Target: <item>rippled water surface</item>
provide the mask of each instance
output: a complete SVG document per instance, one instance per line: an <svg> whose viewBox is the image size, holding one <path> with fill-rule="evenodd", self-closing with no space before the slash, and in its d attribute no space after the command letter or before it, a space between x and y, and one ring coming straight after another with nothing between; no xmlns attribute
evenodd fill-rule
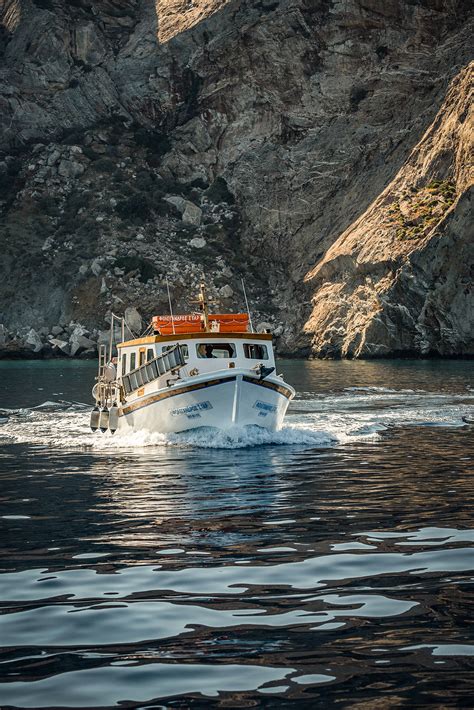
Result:
<svg viewBox="0 0 474 710"><path fill-rule="evenodd" d="M283 430L275 435L248 429L225 434L204 431L166 437L138 434L125 440L88 432L88 414L95 364L76 362L0 362L0 708L290 707L325 708L473 707L474 690L473 580L474 576L473 474L474 397L474 362L380 362L281 362L281 370L298 391Z"/></svg>

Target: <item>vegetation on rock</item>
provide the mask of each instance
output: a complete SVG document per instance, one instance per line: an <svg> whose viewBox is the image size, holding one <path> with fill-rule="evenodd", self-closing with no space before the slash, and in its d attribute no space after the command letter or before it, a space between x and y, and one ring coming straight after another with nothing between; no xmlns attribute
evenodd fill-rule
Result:
<svg viewBox="0 0 474 710"><path fill-rule="evenodd" d="M388 221L398 225L395 232L398 239L419 239L428 235L440 222L449 208L454 202L456 194L455 184L449 180L433 181L424 187L414 191L407 191L388 208Z"/></svg>

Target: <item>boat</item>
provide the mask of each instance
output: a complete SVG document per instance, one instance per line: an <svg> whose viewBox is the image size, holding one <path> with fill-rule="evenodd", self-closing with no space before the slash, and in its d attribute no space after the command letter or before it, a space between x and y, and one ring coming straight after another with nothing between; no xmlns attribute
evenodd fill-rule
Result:
<svg viewBox="0 0 474 710"><path fill-rule="evenodd" d="M112 319L110 343L99 348L99 370L93 390L95 406L91 414L91 430L123 434L142 430L162 433L181 432L202 427L212 427L223 430L252 425L275 431L281 428L289 404L296 391L277 374L271 332L254 332L249 313L210 314L206 286L202 282L197 302L199 311L184 315L173 315L170 302L170 315L154 316L144 336L125 339L125 320L120 318L120 340L114 345L114 315Z"/></svg>

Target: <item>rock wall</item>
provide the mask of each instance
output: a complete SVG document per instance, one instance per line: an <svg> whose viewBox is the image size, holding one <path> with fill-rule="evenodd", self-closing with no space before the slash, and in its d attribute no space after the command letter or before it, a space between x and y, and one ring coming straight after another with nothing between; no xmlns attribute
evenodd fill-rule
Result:
<svg viewBox="0 0 474 710"><path fill-rule="evenodd" d="M474 67L473 63L456 77L436 118L394 179L362 216L339 237L307 279L315 293L312 313L306 325L307 332L311 334L313 352L319 356L384 356L391 354L473 355L474 348L474 232L472 218L472 197L474 181L473 81Z"/></svg>
<svg viewBox="0 0 474 710"><path fill-rule="evenodd" d="M437 311L448 298L458 307L446 289L425 305L425 330L402 347L374 324L357 336L355 320L339 314L336 322L317 315L331 259L329 250L397 175L441 107L449 83L471 60L472 5L464 0L240 0L199 0L191 5L167 0L98 0L3 0L0 4L0 317L9 338L26 339L32 327L50 340L55 326L69 337L78 325L92 334L103 328L110 314L137 305L144 318L167 308L166 281L168 277L176 309L185 308L203 273L222 309L243 308L240 280L244 275L256 321L271 323L283 353L366 356L396 351L435 352L469 352L468 336L453 341ZM431 289L441 273L455 281L458 266L444 261L442 250L432 257L436 241L411 257L413 279L424 278ZM442 222L463 239L467 230L460 182L445 168L425 178L456 185L455 206ZM402 286L388 298L418 322L420 295L414 308ZM351 305L360 318L370 313L374 289L360 290ZM340 258L330 276L335 286L350 278L351 261ZM367 278L380 282L380 263L367 262ZM440 264L436 273L424 261L428 254ZM339 338L329 332L346 328ZM457 227L447 226L456 213Z"/></svg>

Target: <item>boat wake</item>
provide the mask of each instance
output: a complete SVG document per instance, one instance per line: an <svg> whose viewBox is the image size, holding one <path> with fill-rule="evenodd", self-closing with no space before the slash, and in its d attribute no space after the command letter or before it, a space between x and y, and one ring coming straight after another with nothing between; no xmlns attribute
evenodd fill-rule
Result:
<svg viewBox="0 0 474 710"><path fill-rule="evenodd" d="M205 427L177 434L164 434L139 431L124 435L92 433L89 428L90 404L60 400L45 402L35 407L18 409L0 409L0 442L36 445L71 449L116 450L160 447L219 449L238 449L265 446L300 446L306 448L323 447L376 437L394 427L409 426L437 427L442 426L470 426L474 419L474 395L471 390L463 394L445 394L412 390L386 390L382 388L351 388L341 392L319 395L301 393L292 403L283 428L276 432L253 426L232 429L226 431Z"/></svg>
<svg viewBox="0 0 474 710"><path fill-rule="evenodd" d="M328 433L294 426L284 426L280 431L270 431L257 426L247 426L226 431L208 428L197 429L179 434L168 435L167 442L171 444L197 447L202 448L224 448L233 449L267 445L301 445L312 447L328 446L337 442L336 438Z"/></svg>
<svg viewBox="0 0 474 710"><path fill-rule="evenodd" d="M77 405L71 404L66 408L62 402L56 409L51 401L34 408L14 410L0 410L0 442L7 443L30 444L63 448L87 448L101 450L127 449L156 446L163 447L225 449L237 449L268 445L298 445L308 447L328 446L338 441L334 435L301 426L285 426L279 431L274 432L255 426L237 427L226 431L208 427L204 427L185 432L168 434L139 431L121 435L97 432L91 433L89 426L89 405Z"/></svg>
<svg viewBox="0 0 474 710"><path fill-rule="evenodd" d="M459 427L464 426L474 419L474 395L470 389L462 394L430 392L422 390L402 389L398 390L380 387L352 387L333 394L316 396L312 393L303 393L291 404L291 414L306 420L306 425L316 424L330 434L336 435L341 443L370 436L378 436L382 432L395 427Z"/></svg>

